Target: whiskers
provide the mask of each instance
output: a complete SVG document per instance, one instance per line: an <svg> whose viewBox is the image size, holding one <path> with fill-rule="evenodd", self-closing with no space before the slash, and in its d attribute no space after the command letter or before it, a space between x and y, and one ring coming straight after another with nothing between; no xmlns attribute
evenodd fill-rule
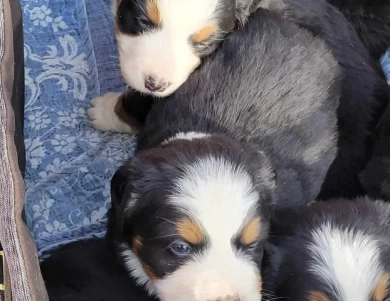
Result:
<svg viewBox="0 0 390 301"><path fill-rule="evenodd" d="M263 289L261 293L262 293L262 301L267 301L282 300L284 299L285 300L289 298L285 297L280 297L276 296L273 292L269 291L270 290Z"/></svg>

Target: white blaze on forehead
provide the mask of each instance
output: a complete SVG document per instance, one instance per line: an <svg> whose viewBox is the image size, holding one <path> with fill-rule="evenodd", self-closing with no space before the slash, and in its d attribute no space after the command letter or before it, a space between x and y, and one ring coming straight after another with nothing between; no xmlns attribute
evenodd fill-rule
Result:
<svg viewBox="0 0 390 301"><path fill-rule="evenodd" d="M174 190L170 198L170 202L192 216L204 229L211 242L215 242L221 240L230 242L231 238L238 233L241 229L253 216L259 196L257 192L253 190L253 183L251 178L246 171L223 158L215 158L210 156L199 160L192 164L185 167L185 175L176 181ZM219 244L214 244L217 248Z"/></svg>
<svg viewBox="0 0 390 301"><path fill-rule="evenodd" d="M318 277L327 285L335 287L342 301L365 301L369 300L371 295L384 271L380 261L380 252L377 241L369 235L356 231L346 230L342 230L327 223L312 233L313 242L308 246L311 252L312 260L309 264L309 272L314 273Z"/></svg>
<svg viewBox="0 0 390 301"><path fill-rule="evenodd" d="M179 140L189 140L206 138L210 136L209 134L197 132L180 132L175 135L169 138L162 142L163 145L168 143L172 141Z"/></svg>

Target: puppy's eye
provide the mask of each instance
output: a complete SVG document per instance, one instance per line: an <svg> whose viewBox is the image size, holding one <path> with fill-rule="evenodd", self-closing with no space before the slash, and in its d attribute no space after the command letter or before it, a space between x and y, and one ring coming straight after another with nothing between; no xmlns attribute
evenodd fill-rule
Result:
<svg viewBox="0 0 390 301"><path fill-rule="evenodd" d="M181 257L182 257L186 256L190 254L192 250L190 246L186 243L182 241L178 242L176 242L171 245L170 248L171 252L175 255Z"/></svg>
<svg viewBox="0 0 390 301"><path fill-rule="evenodd" d="M148 18L144 17L140 16L142 17L137 17L136 19L140 28L145 28L143 29L153 27L154 25Z"/></svg>

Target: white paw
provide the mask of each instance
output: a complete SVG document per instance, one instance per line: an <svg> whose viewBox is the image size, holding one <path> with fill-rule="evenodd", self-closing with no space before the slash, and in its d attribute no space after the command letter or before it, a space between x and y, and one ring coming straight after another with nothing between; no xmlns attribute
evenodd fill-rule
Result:
<svg viewBox="0 0 390 301"><path fill-rule="evenodd" d="M115 112L115 108L119 98L122 93L114 92L110 92L103 95L95 98L91 100L92 107L87 110L87 113L92 122L92 128L102 131L109 131L123 133L127 133L131 134L135 133L131 126L121 120Z"/></svg>

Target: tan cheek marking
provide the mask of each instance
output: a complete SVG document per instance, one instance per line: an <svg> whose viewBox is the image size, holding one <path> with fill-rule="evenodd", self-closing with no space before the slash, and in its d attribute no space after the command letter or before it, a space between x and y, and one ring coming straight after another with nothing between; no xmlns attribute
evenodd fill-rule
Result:
<svg viewBox="0 0 390 301"><path fill-rule="evenodd" d="M203 242L205 238L205 236L201 228L198 223L189 218L182 218L176 225L177 231L180 236L185 240L190 243L195 244L199 244Z"/></svg>
<svg viewBox="0 0 390 301"><path fill-rule="evenodd" d="M143 243L142 237L138 236L135 236L133 239L133 252L134 254L138 259L139 260L144 271L151 280L156 280L157 278L155 274L153 272L150 266L143 262L139 255L140 250L142 249Z"/></svg>
<svg viewBox="0 0 390 301"><path fill-rule="evenodd" d="M153 281L157 280L157 278L155 274L154 274L152 270L148 265L141 261L141 264L143 269L148 277Z"/></svg>
<svg viewBox="0 0 390 301"><path fill-rule="evenodd" d="M320 292L314 291L312 292L310 292L308 296L308 300L311 301L331 301L327 296Z"/></svg>
<svg viewBox="0 0 390 301"><path fill-rule="evenodd" d="M212 34L217 31L218 28L217 25L210 25L205 27L204 27L198 31L193 35L193 41L197 43L200 43L206 40L211 37Z"/></svg>
<svg viewBox="0 0 390 301"><path fill-rule="evenodd" d="M138 236L135 236L133 239L133 251L136 256L138 256L138 254L142 247L143 246L142 237Z"/></svg>
<svg viewBox="0 0 390 301"><path fill-rule="evenodd" d="M162 23L160 10L158 4L158 0L148 0L146 4L146 9L147 15L151 22L156 26L161 24Z"/></svg>
<svg viewBox="0 0 390 301"><path fill-rule="evenodd" d="M374 290L372 294L373 298L373 301L384 301L387 296L389 292L390 280L390 274L386 273L384 274L383 274L379 280L377 285Z"/></svg>
<svg viewBox="0 0 390 301"><path fill-rule="evenodd" d="M255 242L259 237L261 228L260 225L261 220L260 217L255 217L257 218L252 219L243 230L240 235L240 239L239 237L240 242L244 245L249 245Z"/></svg>

